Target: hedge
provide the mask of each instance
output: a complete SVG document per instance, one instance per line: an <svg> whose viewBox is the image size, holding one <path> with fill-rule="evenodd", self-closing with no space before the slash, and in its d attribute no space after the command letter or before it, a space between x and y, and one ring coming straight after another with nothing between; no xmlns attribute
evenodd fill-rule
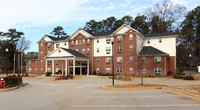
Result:
<svg viewBox="0 0 200 110"><path fill-rule="evenodd" d="M186 76L185 75L184 80L194 80L194 77L192 76Z"/></svg>
<svg viewBox="0 0 200 110"><path fill-rule="evenodd" d="M22 77L6 77L4 78L5 84L5 86L9 87L17 85L22 83Z"/></svg>
<svg viewBox="0 0 200 110"><path fill-rule="evenodd" d="M46 76L49 76L53 73L50 72L46 72Z"/></svg>

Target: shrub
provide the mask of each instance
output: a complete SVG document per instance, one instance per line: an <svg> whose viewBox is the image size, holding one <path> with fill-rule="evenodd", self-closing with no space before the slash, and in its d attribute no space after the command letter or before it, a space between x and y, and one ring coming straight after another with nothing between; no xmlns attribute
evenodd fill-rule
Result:
<svg viewBox="0 0 200 110"><path fill-rule="evenodd" d="M96 75L96 71L93 71L93 75Z"/></svg>
<svg viewBox="0 0 200 110"><path fill-rule="evenodd" d="M168 71L167 74L169 76L173 75L174 74L170 71Z"/></svg>
<svg viewBox="0 0 200 110"><path fill-rule="evenodd" d="M184 79L184 77L179 75L174 75L173 78L180 79Z"/></svg>
<svg viewBox="0 0 200 110"><path fill-rule="evenodd" d="M148 76L151 77L151 75Z"/></svg>
<svg viewBox="0 0 200 110"><path fill-rule="evenodd" d="M16 77L16 75L13 75L13 77Z"/></svg>
<svg viewBox="0 0 200 110"><path fill-rule="evenodd" d="M20 74L18 74L17 77L20 77Z"/></svg>
<svg viewBox="0 0 200 110"><path fill-rule="evenodd" d="M194 80L194 77L192 76L186 76L185 75L184 80Z"/></svg>
<svg viewBox="0 0 200 110"><path fill-rule="evenodd" d="M46 72L46 76L49 76L53 73L50 72Z"/></svg>
<svg viewBox="0 0 200 110"><path fill-rule="evenodd" d="M107 73L103 74L103 76L111 76L111 74L110 73Z"/></svg>
<svg viewBox="0 0 200 110"><path fill-rule="evenodd" d="M22 83L22 77L6 77L4 78L5 82L5 85L8 87L14 86L19 84Z"/></svg>
<svg viewBox="0 0 200 110"><path fill-rule="evenodd" d="M100 72L97 74L100 76L102 76L102 73Z"/></svg>

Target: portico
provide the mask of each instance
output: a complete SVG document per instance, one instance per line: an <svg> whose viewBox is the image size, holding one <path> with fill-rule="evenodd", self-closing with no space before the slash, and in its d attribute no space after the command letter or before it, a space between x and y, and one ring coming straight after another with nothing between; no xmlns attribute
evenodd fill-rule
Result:
<svg viewBox="0 0 200 110"><path fill-rule="evenodd" d="M62 61L65 63L62 63L62 67L61 71L63 76L65 72L65 76L66 75L70 74L70 70L72 69L72 73L74 77L75 75L75 69L78 68L80 69L80 75L84 74L83 73L83 68L87 68L87 75L89 75L89 58L82 54L74 50L62 48L59 48L55 50L45 57L44 56L45 62L45 72L52 72L52 75L56 74L55 73L55 61ZM52 64L51 63L52 68L51 66L51 71L48 71L47 65L49 60Z"/></svg>

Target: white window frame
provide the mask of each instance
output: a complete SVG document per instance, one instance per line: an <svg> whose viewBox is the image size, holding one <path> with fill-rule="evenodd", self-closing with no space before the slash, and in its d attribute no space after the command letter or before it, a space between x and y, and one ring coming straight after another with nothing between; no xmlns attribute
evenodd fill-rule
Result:
<svg viewBox="0 0 200 110"><path fill-rule="evenodd" d="M32 70L32 68L29 68L29 74Z"/></svg>
<svg viewBox="0 0 200 110"><path fill-rule="evenodd" d="M117 46L117 51L120 52L122 51L122 46Z"/></svg>
<svg viewBox="0 0 200 110"><path fill-rule="evenodd" d="M122 73L123 69L122 71L122 67L118 67L117 69L117 73Z"/></svg>
<svg viewBox="0 0 200 110"><path fill-rule="evenodd" d="M142 68L142 73L146 73L146 68Z"/></svg>
<svg viewBox="0 0 200 110"><path fill-rule="evenodd" d="M155 56L154 59L155 62L161 62L161 56Z"/></svg>
<svg viewBox="0 0 200 110"><path fill-rule="evenodd" d="M47 54L50 54L51 52L52 51L48 51Z"/></svg>
<svg viewBox="0 0 200 110"><path fill-rule="evenodd" d="M85 39L83 39L83 44L85 44Z"/></svg>
<svg viewBox="0 0 200 110"><path fill-rule="evenodd" d="M133 56L130 56L129 58L129 62L133 62Z"/></svg>
<svg viewBox="0 0 200 110"><path fill-rule="evenodd" d="M85 53L85 48L83 48L82 53Z"/></svg>
<svg viewBox="0 0 200 110"><path fill-rule="evenodd" d="M154 69L154 73L158 73L162 72L162 68L160 67L155 67Z"/></svg>
<svg viewBox="0 0 200 110"><path fill-rule="evenodd" d="M35 68L35 72L37 72L37 68Z"/></svg>
<svg viewBox="0 0 200 110"><path fill-rule="evenodd" d="M122 36L117 36L117 41L120 42L124 39L123 38Z"/></svg>
<svg viewBox="0 0 200 110"><path fill-rule="evenodd" d="M41 50L41 56L43 56L43 52Z"/></svg>
<svg viewBox="0 0 200 110"><path fill-rule="evenodd" d="M110 54L111 52L111 47L106 47L106 54Z"/></svg>
<svg viewBox="0 0 200 110"><path fill-rule="evenodd" d="M51 72L51 68L47 68L47 72Z"/></svg>
<svg viewBox="0 0 200 110"><path fill-rule="evenodd" d="M40 71L43 72L43 68L41 68Z"/></svg>
<svg viewBox="0 0 200 110"><path fill-rule="evenodd" d="M106 63L112 62L111 61L111 57L106 57Z"/></svg>
<svg viewBox="0 0 200 110"><path fill-rule="evenodd" d="M130 34L129 36L129 40L133 40L133 34Z"/></svg>
<svg viewBox="0 0 200 110"><path fill-rule="evenodd" d="M133 67L130 67L129 69L129 73L133 73Z"/></svg>
<svg viewBox="0 0 200 110"><path fill-rule="evenodd" d="M99 57L98 59L97 57L97 63L101 62L100 61Z"/></svg>
<svg viewBox="0 0 200 110"><path fill-rule="evenodd" d="M38 62L36 59L35 63L37 66L37 62Z"/></svg>
<svg viewBox="0 0 200 110"><path fill-rule="evenodd" d="M110 44L111 40L111 38L106 38L106 44Z"/></svg>
<svg viewBox="0 0 200 110"><path fill-rule="evenodd" d="M111 68L106 68L106 72L105 70L106 73L111 73Z"/></svg>
<svg viewBox="0 0 200 110"><path fill-rule="evenodd" d="M122 62L123 60L123 58L121 57L117 57L117 62Z"/></svg>
<svg viewBox="0 0 200 110"><path fill-rule="evenodd" d="M87 39L87 43L89 46L90 42L90 39Z"/></svg>
<svg viewBox="0 0 200 110"><path fill-rule="evenodd" d="M99 73L99 68L96 68L96 72Z"/></svg>
<svg viewBox="0 0 200 110"><path fill-rule="evenodd" d="M71 41L71 46L75 45L74 44L74 41Z"/></svg>
<svg viewBox="0 0 200 110"><path fill-rule="evenodd" d="M43 64L43 60L39 61L42 63L40 64Z"/></svg>
<svg viewBox="0 0 200 110"><path fill-rule="evenodd" d="M48 48L52 47L51 46L51 43L48 43Z"/></svg>
<svg viewBox="0 0 200 110"><path fill-rule="evenodd" d="M87 54L90 54L90 48L87 48Z"/></svg>
<svg viewBox="0 0 200 110"><path fill-rule="evenodd" d="M81 44L81 40L79 40L79 44Z"/></svg>
<svg viewBox="0 0 200 110"><path fill-rule="evenodd" d="M56 68L56 72L57 72L61 69L58 68Z"/></svg>
<svg viewBox="0 0 200 110"><path fill-rule="evenodd" d="M41 48L43 48L43 43L41 43Z"/></svg>
<svg viewBox="0 0 200 110"><path fill-rule="evenodd" d="M129 51L133 51L133 45L129 45Z"/></svg>
<svg viewBox="0 0 200 110"><path fill-rule="evenodd" d="M146 56L143 56L142 59L143 62L146 62Z"/></svg>
<svg viewBox="0 0 200 110"><path fill-rule="evenodd" d="M57 66L58 64L59 66L59 61L58 60L55 61Z"/></svg>
<svg viewBox="0 0 200 110"><path fill-rule="evenodd" d="M76 40L76 45L78 45L78 40Z"/></svg>

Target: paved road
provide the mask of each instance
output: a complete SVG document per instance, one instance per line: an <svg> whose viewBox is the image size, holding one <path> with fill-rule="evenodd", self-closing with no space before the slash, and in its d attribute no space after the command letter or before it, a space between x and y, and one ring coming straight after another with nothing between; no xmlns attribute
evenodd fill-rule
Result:
<svg viewBox="0 0 200 110"><path fill-rule="evenodd" d="M145 90L106 90L100 89L101 86L106 85L110 85L111 81L103 78L87 77L85 75L85 79L78 80L64 81L58 81L54 82L49 79L40 79L36 78L32 79L27 79L24 81L29 82L29 85L13 91L0 93L0 110L199 110L200 106L200 102L177 94L168 92L159 89L153 90L155 89Z"/></svg>

